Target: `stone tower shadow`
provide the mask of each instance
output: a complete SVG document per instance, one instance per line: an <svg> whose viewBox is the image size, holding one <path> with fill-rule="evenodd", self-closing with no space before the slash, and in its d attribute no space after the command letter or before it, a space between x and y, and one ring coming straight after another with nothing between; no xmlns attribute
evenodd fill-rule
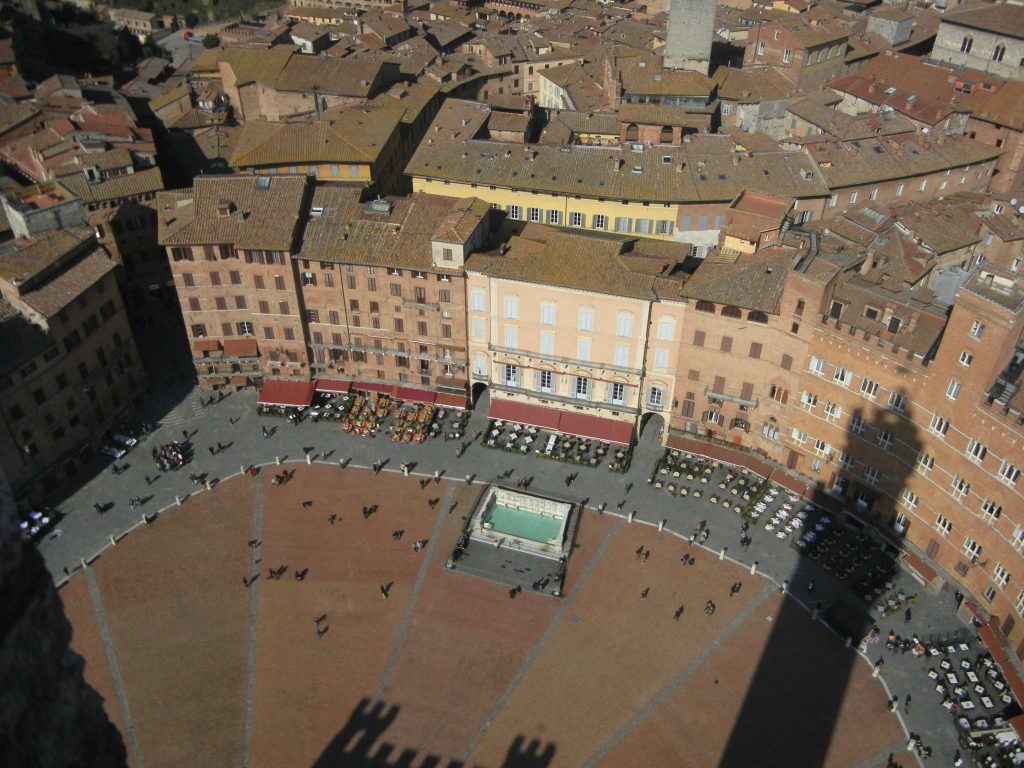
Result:
<svg viewBox="0 0 1024 768"><path fill-rule="evenodd" d="M115 768L126 765L127 755L122 737L105 712L101 695L84 680L84 660L70 648L72 630L52 579L36 546L23 538L5 475L0 469L0 689L0 766L93 766L97 768Z"/></svg>
<svg viewBox="0 0 1024 768"><path fill-rule="evenodd" d="M350 714L346 722L314 763L312 768L442 768L467 768L461 760L446 760L436 755L420 755L417 750L409 747L399 748L383 740L383 736L397 718L400 707L379 701L374 702L364 697ZM517 736L510 745L500 768L547 768L553 760L556 749L553 743L542 744L535 739L527 743L525 737Z"/></svg>
<svg viewBox="0 0 1024 768"><path fill-rule="evenodd" d="M898 533L894 530L901 490L915 466L921 443L916 427L907 415L867 402L845 418L844 445L833 447L829 460L836 468L828 488L810 492L811 501L833 521L818 531L813 523L798 532L802 537L814 532L816 539L804 548L795 569L788 577L788 595L782 605L724 749L718 768L814 768L825 763L855 665L860 662L855 650L875 625L869 611L899 569ZM838 635L837 645L850 641L852 648L828 655L833 664L814 664L822 659L803 654L798 643L809 625L808 607ZM813 719L798 720L780 704L793 696L813 703ZM884 654L884 628L883 643L866 647L872 664ZM883 453L881 446L892 435L891 447ZM879 706L885 706L884 692L879 689ZM871 468L880 471L881 478L874 481ZM810 435L807 445L813 447L816 436ZM822 427L823 440L832 428Z"/></svg>

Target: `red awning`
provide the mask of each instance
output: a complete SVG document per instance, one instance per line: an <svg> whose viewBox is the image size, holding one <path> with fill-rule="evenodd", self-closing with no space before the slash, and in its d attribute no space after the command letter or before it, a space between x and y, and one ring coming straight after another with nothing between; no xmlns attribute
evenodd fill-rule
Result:
<svg viewBox="0 0 1024 768"><path fill-rule="evenodd" d="M350 388L351 382L347 381L323 379L316 380L315 389L319 392L326 392L337 393L348 392Z"/></svg>
<svg viewBox="0 0 1024 768"><path fill-rule="evenodd" d="M396 388L395 397L400 400L422 403L433 403L437 397L435 392L399 386Z"/></svg>
<svg viewBox="0 0 1024 768"><path fill-rule="evenodd" d="M993 628L987 624L979 628L978 634L987 648L994 661L1002 666L1008 661L1007 655Z"/></svg>
<svg viewBox="0 0 1024 768"><path fill-rule="evenodd" d="M908 568L919 576L924 582L929 583L933 581L937 575L936 571L926 564L920 557L908 552L905 556L903 562Z"/></svg>
<svg viewBox="0 0 1024 768"><path fill-rule="evenodd" d="M507 400L493 400L488 411L488 418L524 424L550 430L557 430L561 413L553 409L519 403Z"/></svg>
<svg viewBox="0 0 1024 768"><path fill-rule="evenodd" d="M558 431L565 433L627 446L632 442L633 425L629 422L618 421L580 413L562 413L558 425Z"/></svg>
<svg viewBox="0 0 1024 768"><path fill-rule="evenodd" d="M224 356L229 357L254 357L258 356L258 349L256 339L246 338L241 339L228 339L224 341L223 346Z"/></svg>
<svg viewBox="0 0 1024 768"><path fill-rule="evenodd" d="M465 409L467 405L467 397L464 395L457 395L445 393L437 393L435 401L437 405L449 408Z"/></svg>
<svg viewBox="0 0 1024 768"><path fill-rule="evenodd" d="M393 385L383 383L363 382L357 382L352 383L351 388L367 392L375 392L385 394L389 394Z"/></svg>
<svg viewBox="0 0 1024 768"><path fill-rule="evenodd" d="M315 387L314 381L294 381L270 380L265 383L259 399L259 404L303 407L311 405Z"/></svg>

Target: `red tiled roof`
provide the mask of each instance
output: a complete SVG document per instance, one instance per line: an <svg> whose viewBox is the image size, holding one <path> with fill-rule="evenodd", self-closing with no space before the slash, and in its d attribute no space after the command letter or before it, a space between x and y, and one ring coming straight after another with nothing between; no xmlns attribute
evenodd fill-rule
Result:
<svg viewBox="0 0 1024 768"><path fill-rule="evenodd" d="M200 353L204 352L219 351L221 347L219 340L215 339L202 338L194 340L193 345L194 351Z"/></svg>

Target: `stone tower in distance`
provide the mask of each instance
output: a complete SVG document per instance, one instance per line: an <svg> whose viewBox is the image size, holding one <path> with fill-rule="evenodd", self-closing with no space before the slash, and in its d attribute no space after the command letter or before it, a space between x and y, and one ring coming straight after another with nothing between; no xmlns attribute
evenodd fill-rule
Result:
<svg viewBox="0 0 1024 768"><path fill-rule="evenodd" d="M716 4L715 0L670 0L668 16L666 44L663 49L663 64L666 69L698 71L706 76L709 71L711 49L714 32Z"/></svg>

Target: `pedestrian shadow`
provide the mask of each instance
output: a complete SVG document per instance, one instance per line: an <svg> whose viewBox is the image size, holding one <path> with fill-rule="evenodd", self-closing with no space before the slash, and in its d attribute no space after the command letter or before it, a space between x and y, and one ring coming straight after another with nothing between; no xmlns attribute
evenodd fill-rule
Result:
<svg viewBox="0 0 1024 768"><path fill-rule="evenodd" d="M400 707L364 697L350 714L346 722L313 764L313 768L414 768L469 768L463 760L449 759L433 754L423 754L415 747L397 745L385 740L385 733L396 722ZM529 741L519 734L514 738L498 768L548 768L553 762L556 752L555 743L542 744L537 738ZM473 768L485 768L474 761Z"/></svg>

